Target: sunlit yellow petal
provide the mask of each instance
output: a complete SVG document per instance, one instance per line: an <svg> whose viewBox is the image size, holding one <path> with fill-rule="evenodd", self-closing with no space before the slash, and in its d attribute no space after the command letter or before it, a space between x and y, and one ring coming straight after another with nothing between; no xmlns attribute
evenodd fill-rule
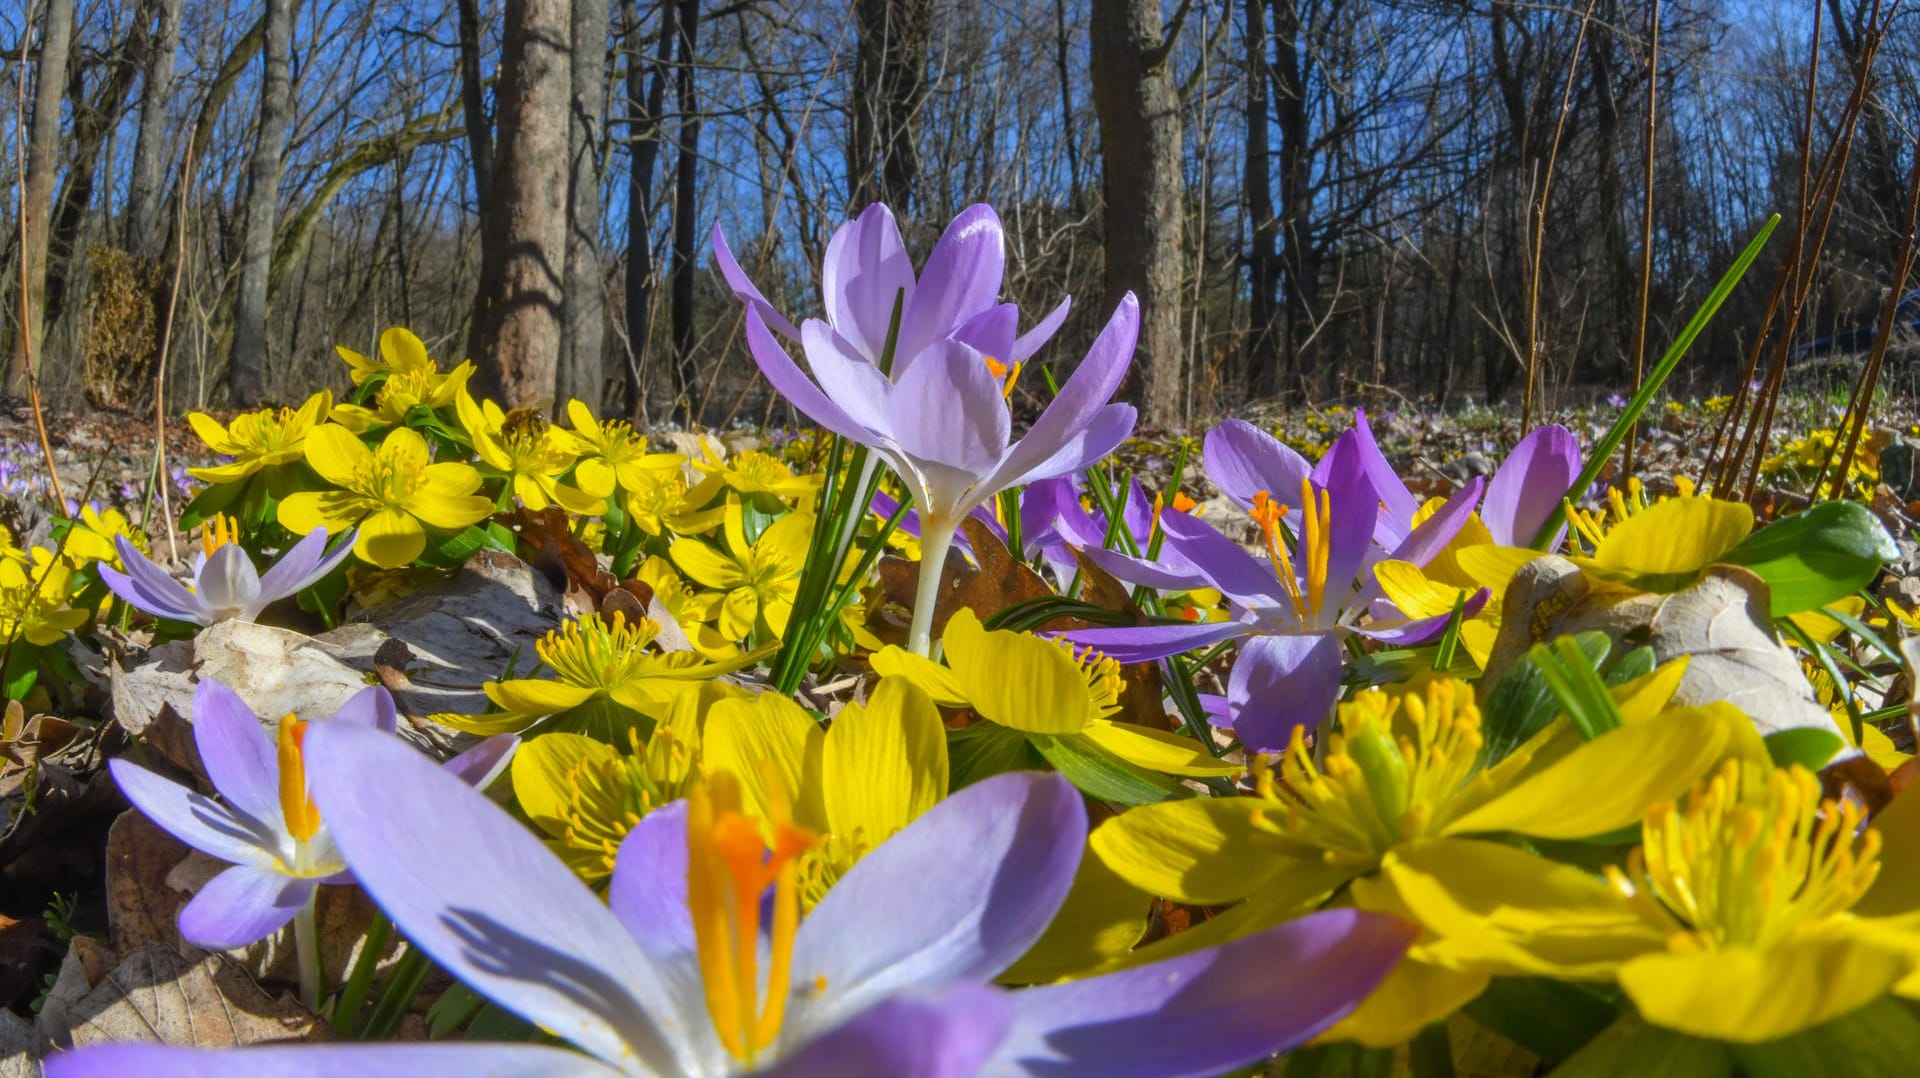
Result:
<svg viewBox="0 0 1920 1078"><path fill-rule="evenodd" d="M1788 1036L1842 1015L1877 998L1913 969L1914 957L1842 935L1779 942L1764 948L1738 947L1690 952L1649 954L1628 962L1619 972L1619 984L1648 1022L1698 1037L1750 1044Z"/></svg>
<svg viewBox="0 0 1920 1078"><path fill-rule="evenodd" d="M945 730L931 701L925 693L903 678L882 678L865 706L851 703L838 712L825 739L821 783L828 823L835 834L861 834L875 844L901 829L944 796L948 770Z"/></svg>
<svg viewBox="0 0 1920 1078"><path fill-rule="evenodd" d="M324 527L332 534L337 534L356 524L376 506L361 496L345 491L324 491L320 492L295 492L279 502L276 512L279 523L293 534L304 535Z"/></svg>
<svg viewBox="0 0 1920 1078"><path fill-rule="evenodd" d="M1262 804L1253 798L1187 798L1133 808L1100 824L1090 835L1090 848L1131 885L1156 896L1199 905L1220 905L1236 902L1260 890L1271 877L1289 870L1289 862L1283 857L1253 855L1256 831L1254 819Z"/></svg>
<svg viewBox="0 0 1920 1078"><path fill-rule="evenodd" d="M1242 765L1217 758L1200 746L1191 738L1160 730L1100 719L1090 721L1080 734L1130 764L1149 770L1174 775L1193 777L1234 776L1245 770Z"/></svg>
<svg viewBox="0 0 1920 1078"><path fill-rule="evenodd" d="M1413 619L1446 616L1452 612L1461 593L1461 589L1431 580L1419 567L1405 561L1385 559L1374 566L1375 575L1385 597L1404 614Z"/></svg>
<svg viewBox="0 0 1920 1078"><path fill-rule="evenodd" d="M888 645L868 657L875 672L885 676L905 677L927 693L937 705L951 708L968 706L969 702L953 672L943 665L893 645Z"/></svg>
<svg viewBox="0 0 1920 1078"><path fill-rule="evenodd" d="M533 822L551 833L565 827L564 812L570 799L569 771L582 762L611 762L619 760L619 753L606 743L578 734L558 732L545 734L525 740L516 751L511 764L510 775L515 795L521 808Z"/></svg>
<svg viewBox="0 0 1920 1078"><path fill-rule="evenodd" d="M1612 526L1596 548L1593 561L1605 569L1638 575L1665 575L1697 572L1734 547L1752 531L1753 511L1747 504L1702 497L1676 497L1661 501Z"/></svg>
<svg viewBox="0 0 1920 1078"><path fill-rule="evenodd" d="M737 562L702 542L682 539L673 543L668 552L670 559L693 580L706 587L723 589L734 587L746 579Z"/></svg>
<svg viewBox="0 0 1920 1078"><path fill-rule="evenodd" d="M595 689L546 679L516 679L507 681L486 683L483 688L490 700L505 711L523 718L557 714L579 706L595 696Z"/></svg>
<svg viewBox="0 0 1920 1078"><path fill-rule="evenodd" d="M1081 668L1059 646L1029 634L1002 631L989 633L970 609L961 608L949 619L943 639L947 661L974 710L987 720L1029 733L1064 734L1080 731L1094 716L1094 702Z"/></svg>
<svg viewBox="0 0 1920 1078"><path fill-rule="evenodd" d="M1479 995L1491 978L1483 973L1462 972L1409 959L1401 961L1387 976L1352 1012L1317 1039L1314 1043L1353 1042L1376 1048L1392 1048L1406 1043L1428 1025L1441 1020Z"/></svg>
<svg viewBox="0 0 1920 1078"><path fill-rule="evenodd" d="M1920 906L1920 785L1911 785L1871 818L1871 826L1880 833L1882 841L1879 876L1853 909L1862 916L1887 917L1911 912Z"/></svg>
<svg viewBox="0 0 1920 1078"><path fill-rule="evenodd" d="M371 451L349 430L336 424L327 424L317 427L308 433L303 443L305 458L314 471L331 484L342 487L351 486L357 470L371 457Z"/></svg>
<svg viewBox="0 0 1920 1078"><path fill-rule="evenodd" d="M355 554L362 559L385 568L395 568L409 564L423 552L426 545L426 536L418 520L405 512L383 507L362 520L354 548Z"/></svg>
<svg viewBox="0 0 1920 1078"><path fill-rule="evenodd" d="M771 766L788 791L811 792L819 799L825 736L819 724L793 701L769 691L749 699L724 699L711 704L703 733L703 758L709 770L728 770L740 780L745 807L750 815L766 818L772 810L764 767ZM825 819L809 818L804 803L794 806L800 822L824 831Z"/></svg>

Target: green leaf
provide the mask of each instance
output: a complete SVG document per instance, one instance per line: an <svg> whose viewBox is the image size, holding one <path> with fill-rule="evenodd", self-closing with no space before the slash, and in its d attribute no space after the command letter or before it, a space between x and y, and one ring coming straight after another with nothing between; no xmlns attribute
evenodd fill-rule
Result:
<svg viewBox="0 0 1920 1078"><path fill-rule="evenodd" d="M1796 727L1776 731L1767 735L1763 739L1770 757L1775 766L1783 768L1798 764L1812 771L1818 771L1847 746L1845 740L1834 732L1816 727Z"/></svg>
<svg viewBox="0 0 1920 1078"><path fill-rule="evenodd" d="M1021 770L1039 770L1045 763L1021 733L989 722L982 722L965 728L948 732L948 747L951 791L999 774Z"/></svg>
<svg viewBox="0 0 1920 1078"><path fill-rule="evenodd" d="M606 695L597 695L579 706L553 716L545 726L546 730L577 733L614 745L628 745L628 730L636 730L642 743L650 736L655 726L655 720L614 701Z"/></svg>
<svg viewBox="0 0 1920 1078"><path fill-rule="evenodd" d="M1530 653L1522 656L1493 688L1483 708L1483 727L1485 739L1481 754L1483 766L1500 760L1560 714L1562 706L1546 676ZM1598 665L1606 658L1611 646L1609 638L1601 631L1575 634L1572 639L1589 660Z"/></svg>
<svg viewBox="0 0 1920 1078"><path fill-rule="evenodd" d="M1920 1060L1920 1018L1916 1018L1911 1005L1892 997L1886 997L1789 1038L1753 1045L1732 1045L1730 1051L1744 1072L1754 1078L1795 1078L1799 1076L1841 1073L1839 1061L1844 1061L1844 1073L1855 1078L1895 1078L1914 1074Z"/></svg>
<svg viewBox="0 0 1920 1078"><path fill-rule="evenodd" d="M38 657L40 649L30 644L24 638L13 642L6 655L3 675L5 698L12 701L24 701L37 682L39 671Z"/></svg>
<svg viewBox="0 0 1920 1078"><path fill-rule="evenodd" d="M1390 1078L1395 1072L1395 1052L1389 1049L1371 1048L1352 1043L1342 1043L1305 1046L1285 1056L1284 1078Z"/></svg>
<svg viewBox="0 0 1920 1078"><path fill-rule="evenodd" d="M1721 562L1747 567L1768 583L1771 595L1770 613L1775 618L1823 607L1852 593L1870 582L1884 564L1899 557L1898 547L1875 516L1865 507L1853 502L1827 502L1756 531L1721 558Z"/></svg>
<svg viewBox="0 0 1920 1078"><path fill-rule="evenodd" d="M1610 687L1618 686L1653 672L1657 665L1656 656L1651 647L1642 645L1621 655L1608 664L1604 676L1605 683Z"/></svg>
<svg viewBox="0 0 1920 1078"><path fill-rule="evenodd" d="M1561 636L1548 643L1537 644L1529 652L1573 724L1589 740L1619 727L1622 720L1617 706L1600 676L1597 661L1589 658L1582 643L1571 637Z"/></svg>
<svg viewBox="0 0 1920 1078"><path fill-rule="evenodd" d="M1636 1078L1718 1078L1734 1074L1734 1064L1726 1046L1718 1042L1699 1039L1648 1024L1636 1014L1625 1013L1552 1072L1552 1078L1612 1078L1619 1075L1632 1075Z"/></svg>
<svg viewBox="0 0 1920 1078"><path fill-rule="evenodd" d="M429 545L418 560L420 564L449 568L459 566L480 549L492 549L512 553L511 533L507 532L508 541L504 545L500 538L488 530L473 525Z"/></svg>
<svg viewBox="0 0 1920 1078"><path fill-rule="evenodd" d="M1468 1016L1553 1064L1572 1055L1614 1021L1618 1006L1589 987L1544 978L1524 977L1495 977L1481 995L1462 1008Z"/></svg>
<svg viewBox="0 0 1920 1078"><path fill-rule="evenodd" d="M1036 751L1077 789L1099 800L1129 806L1156 803L1184 793L1186 789L1177 781L1140 770L1078 735L1053 736L1028 734L1026 738Z"/></svg>
<svg viewBox="0 0 1920 1078"><path fill-rule="evenodd" d="M252 477L246 480L209 485L198 491L183 510L180 525L181 529L189 529L219 513L227 511L253 481Z"/></svg>

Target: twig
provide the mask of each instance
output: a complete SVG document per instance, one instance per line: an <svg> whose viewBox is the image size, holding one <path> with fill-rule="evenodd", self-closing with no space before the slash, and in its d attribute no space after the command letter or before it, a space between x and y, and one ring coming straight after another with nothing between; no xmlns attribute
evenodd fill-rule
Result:
<svg viewBox="0 0 1920 1078"><path fill-rule="evenodd" d="M1660 1L1651 0L1646 103L1645 155L1641 275L1638 311L1633 350L1634 358L1634 392L1638 392L1643 383L1652 268L1653 221L1655 206L1654 186L1657 127L1657 102ZM1622 476L1633 476L1638 424L1637 418L1627 431L1623 454Z"/></svg>
<svg viewBox="0 0 1920 1078"><path fill-rule="evenodd" d="M38 384L30 305L30 280L28 250L28 218L25 187L26 175L24 121L19 124L22 134L16 141L18 231L20 248L20 341L31 409L35 422L38 440L48 472L52 494L61 513L67 513L66 503L55 465L45 424ZM24 106L27 91L26 64L23 57L19 70L16 112ZM30 32L34 11L30 0L24 32ZM43 55L40 77L45 78Z"/></svg>
<svg viewBox="0 0 1920 1078"><path fill-rule="evenodd" d="M186 199L190 181L194 147L190 131L186 145L182 163L176 243L176 258L168 296L168 304L162 324L155 380L155 472L168 539L170 556L178 559L178 543L170 501L166 463L166 429L165 386L172 324L179 292L185 255L184 241L186 214Z"/></svg>

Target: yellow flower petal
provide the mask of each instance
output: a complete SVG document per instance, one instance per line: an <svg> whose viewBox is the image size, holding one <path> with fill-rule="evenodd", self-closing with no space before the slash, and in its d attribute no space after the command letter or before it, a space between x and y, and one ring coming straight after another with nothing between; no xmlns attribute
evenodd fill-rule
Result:
<svg viewBox="0 0 1920 1078"><path fill-rule="evenodd" d="M1522 776L1500 794L1445 824L1442 834L1509 831L1546 838L1572 839L1607 833L1640 821L1649 805L1677 797L1718 761L1728 740L1726 725L1718 716L1698 709L1673 709L1658 718L1621 727L1585 743L1540 768Z"/></svg>
<svg viewBox="0 0 1920 1078"><path fill-rule="evenodd" d="M620 756L610 745L582 735L558 732L545 734L524 741L515 753L509 770L514 792L521 808L534 823L551 834L563 831L566 825L564 815L570 801L569 771L582 762L616 762Z"/></svg>
<svg viewBox="0 0 1920 1078"><path fill-rule="evenodd" d="M200 412L191 412L188 416L188 421L193 430L210 449L217 453L230 454L240 451L234 445L227 428L208 414Z"/></svg>
<svg viewBox="0 0 1920 1078"><path fill-rule="evenodd" d="M390 508L381 508L362 520L354 548L355 554L362 559L385 568L396 568L409 564L425 550L426 535L418 520L406 513Z"/></svg>
<svg viewBox="0 0 1920 1078"><path fill-rule="evenodd" d="M303 443L305 458L314 471L329 483L342 488L352 485L355 473L372 453L352 432L336 424L325 424L317 427L308 433Z"/></svg>
<svg viewBox="0 0 1920 1078"><path fill-rule="evenodd" d="M1649 954L1628 962L1619 972L1619 984L1649 1023L1699 1037L1741 1043L1755 1043L1785 1037L1840 1016L1879 997L1915 968L1913 956L1839 934L1781 942L1763 948L1741 947L1691 952Z"/></svg>
<svg viewBox="0 0 1920 1078"><path fill-rule="evenodd" d="M969 706L969 702L953 672L943 665L893 645L888 645L869 656L873 670L881 675L902 677L912 682L928 694L938 706L953 708Z"/></svg>
<svg viewBox="0 0 1920 1078"><path fill-rule="evenodd" d="M1861 916L1888 917L1913 913L1920 908L1920 787L1910 786L1872 817L1871 826L1880 833L1882 841L1879 873L1872 886L1855 905L1853 912Z"/></svg>
<svg viewBox="0 0 1920 1078"><path fill-rule="evenodd" d="M1636 575L1661 575L1695 573L1741 542L1753 529L1753 512L1747 504L1702 497L1673 497L1657 503L1628 517L1609 530L1595 550L1593 561L1603 569Z"/></svg>
<svg viewBox="0 0 1920 1078"><path fill-rule="evenodd" d="M485 497L448 495L429 491L421 491L406 502L406 512L433 527L449 530L458 530L485 520L493 512L493 503Z"/></svg>
<svg viewBox="0 0 1920 1078"><path fill-rule="evenodd" d="M865 705L848 704L835 717L825 737L821 783L827 820L833 833L845 835L863 833L868 841L876 844L901 829L945 796L948 778L947 735L933 704L925 693L903 678L882 678Z"/></svg>
<svg viewBox="0 0 1920 1078"><path fill-rule="evenodd" d="M486 683L483 688L487 696L498 706L521 719L515 729L525 725L525 719L560 713L579 706L597 694L594 689L546 679L517 679Z"/></svg>
<svg viewBox="0 0 1920 1078"><path fill-rule="evenodd" d="M1242 765L1214 757L1189 737L1141 726L1100 719L1090 721L1081 733L1091 741L1129 763L1142 768L1167 774L1194 777L1233 776L1245 770Z"/></svg>
<svg viewBox="0 0 1920 1078"><path fill-rule="evenodd" d="M1481 994L1491 977L1483 973L1462 972L1409 959L1401 961L1352 1012L1316 1039L1315 1043L1355 1042L1374 1048L1393 1048L1407 1042L1427 1026L1442 1019Z"/></svg>
<svg viewBox="0 0 1920 1078"><path fill-rule="evenodd" d="M1128 953L1145 932L1153 898L1129 884L1090 851L1083 856L1070 889L1047 931L1021 959L999 976L998 981L1011 984L1043 983L1065 977L1084 975Z"/></svg>
<svg viewBox="0 0 1920 1078"><path fill-rule="evenodd" d="M734 588L746 579L737 562L702 542L682 539L673 543L668 552L670 559L693 580L706 587L720 589Z"/></svg>
<svg viewBox="0 0 1920 1078"><path fill-rule="evenodd" d="M320 492L295 492L279 502L276 512L279 523L294 534L305 535L323 527L331 534L337 534L356 524L375 506L366 499L350 492L333 490Z"/></svg>
<svg viewBox="0 0 1920 1078"><path fill-rule="evenodd" d="M974 710L989 721L1028 733L1059 735L1081 731L1095 715L1093 697L1080 667L1058 646L1030 634L1003 631L988 632L970 609L961 608L949 619L943 639L946 659Z"/></svg>
<svg viewBox="0 0 1920 1078"><path fill-rule="evenodd" d="M1287 871L1295 863L1281 856L1262 856L1255 850L1255 817L1262 805L1256 798L1199 798L1162 802L1133 808L1100 824L1090 835L1090 848L1131 885L1157 896L1195 905L1221 905L1239 901L1261 889L1272 877Z"/></svg>
<svg viewBox="0 0 1920 1078"><path fill-rule="evenodd" d="M1409 618L1418 619L1450 615L1462 590L1431 580L1417 566L1405 561L1386 559L1376 564L1373 571L1385 597Z"/></svg>
<svg viewBox="0 0 1920 1078"><path fill-rule="evenodd" d="M768 691L750 699L725 699L714 702L709 711L703 734L703 759L709 771L726 770L738 777L747 813L767 819L772 809L763 767L770 765L788 790L801 795L794 807L797 822L825 831L824 807L820 802L825 734L818 723L792 700Z"/></svg>

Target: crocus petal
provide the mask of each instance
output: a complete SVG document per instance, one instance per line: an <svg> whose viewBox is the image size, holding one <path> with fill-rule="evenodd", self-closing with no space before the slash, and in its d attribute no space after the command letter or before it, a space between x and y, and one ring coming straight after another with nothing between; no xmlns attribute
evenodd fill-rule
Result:
<svg viewBox="0 0 1920 1078"><path fill-rule="evenodd" d="M179 931L187 941L212 950L224 950L254 943L273 933L292 920L313 893L317 883L313 879L299 878L246 865L235 865L209 880L179 914Z"/></svg>
<svg viewBox="0 0 1920 1078"><path fill-rule="evenodd" d="M1475 477L1446 500L1439 509L1413 529L1406 539L1390 552L1389 557L1423 567L1448 544L1466 523L1480 497L1484 482L1480 477Z"/></svg>
<svg viewBox="0 0 1920 1078"><path fill-rule="evenodd" d="M959 984L937 993L892 996L875 1004L830 1031L812 1039L758 1074L771 1078L887 1078L910 1075L916 1078L964 1078L980 1073L982 1064L993 1055L1011 1026L1018 1001L1007 991L980 984Z"/></svg>
<svg viewBox="0 0 1920 1078"><path fill-rule="evenodd" d="M1247 749L1271 753L1286 748L1293 727L1317 725L1329 712L1338 698L1341 673L1341 646L1335 633L1257 636L1243 642L1231 672L1228 693L1234 730Z"/></svg>
<svg viewBox="0 0 1920 1078"><path fill-rule="evenodd" d="M1024 362L1039 351L1057 332L1064 323L1071 309L1072 300L1070 296L1065 298L1037 324L1025 334L1019 336L1014 343L1012 355L1013 362Z"/></svg>
<svg viewBox="0 0 1920 1078"><path fill-rule="evenodd" d="M261 595L260 578L246 550L236 544L229 544L214 550L196 575L196 592L212 613L231 616L256 605Z"/></svg>
<svg viewBox="0 0 1920 1078"><path fill-rule="evenodd" d="M397 714L392 695L382 686L368 686L343 703L333 716L331 722L347 722L392 733L397 728Z"/></svg>
<svg viewBox="0 0 1920 1078"><path fill-rule="evenodd" d="M1130 404L1114 403L1100 407L1088 422L1055 448L1051 455L1018 474L1006 471L998 473L1003 478L995 480L996 487L1083 471L1091 464L1111 454L1131 433L1137 420L1137 410Z"/></svg>
<svg viewBox="0 0 1920 1078"><path fill-rule="evenodd" d="M756 307L749 307L746 317L746 341L758 367L771 386L795 408L814 422L832 432L864 444L872 444L875 434L851 417L828 397L795 363L784 347L772 336Z"/></svg>
<svg viewBox="0 0 1920 1078"><path fill-rule="evenodd" d="M1331 449L1319 466L1326 467L1330 458L1334 463L1323 480L1317 472L1313 483L1327 491L1331 517L1325 590L1329 607L1345 604L1355 576L1375 551L1375 537L1387 531L1390 515L1366 469L1367 456L1350 450L1337 456ZM1383 546L1395 546L1411 529L1411 512Z"/></svg>
<svg viewBox="0 0 1920 1078"><path fill-rule="evenodd" d="M1082 547L1082 552L1090 561L1122 581L1166 591L1190 590L1211 586L1208 577L1196 569L1187 567L1183 557L1178 567L1165 561L1154 562L1095 546Z"/></svg>
<svg viewBox="0 0 1920 1078"><path fill-rule="evenodd" d="M1153 661L1246 634L1251 628L1243 622L1227 621L1087 629L1062 634L1064 638L1076 644L1092 647L1124 664Z"/></svg>
<svg viewBox="0 0 1920 1078"><path fill-rule="evenodd" d="M903 294L908 305L916 293L913 269L892 212L884 205L876 203L866 208L856 219L839 227L830 239L821 267L824 308L834 327L872 362L879 362L890 327L896 296Z"/></svg>
<svg viewBox="0 0 1920 1078"><path fill-rule="evenodd" d="M1354 631L1368 638L1392 645L1415 645L1428 642L1442 634L1452 616L1450 612L1409 621L1385 628L1373 625L1354 627ZM1481 588L1469 596L1462 609L1462 618L1469 619L1477 615L1489 599L1489 589ZM1392 608L1382 600L1381 605L1388 605L1388 614L1398 614L1397 608Z"/></svg>
<svg viewBox="0 0 1920 1078"><path fill-rule="evenodd" d="M1060 452L1089 426L1111 399L1125 377L1137 339L1139 323L1138 303L1131 292L1125 295L1083 360L1020 442L1013 447L987 484L999 490L1011 485Z"/></svg>
<svg viewBox="0 0 1920 1078"><path fill-rule="evenodd" d="M237 1049L198 1049L151 1043L114 1043L51 1055L44 1062L46 1078L123 1078L133 1074L145 1078L335 1078L341 1074L361 1078L469 1078L480 1074L492 1078L592 1078L618 1075L622 1072L564 1048L522 1044L445 1041L432 1043L286 1045Z"/></svg>
<svg viewBox="0 0 1920 1078"><path fill-rule="evenodd" d="M1224 945L1111 974L1027 990L1019 994L1014 1029L995 1058L1007 1071L1054 1076L1150 1076L1166 1078L1223 1073L1304 1043L1341 1019L1397 965L1416 934L1415 927L1391 917L1335 908L1304 917Z"/></svg>
<svg viewBox="0 0 1920 1078"><path fill-rule="evenodd" d="M620 844L607 892L608 906L663 976L674 984L675 993L687 999L701 999L704 991L687 895L688 867L685 801L676 801L645 814Z"/></svg>
<svg viewBox="0 0 1920 1078"><path fill-rule="evenodd" d="M1382 545L1393 546L1408 534L1420 503L1406 487L1379 449L1363 410L1355 409L1355 426L1339 436L1316 467L1313 476L1315 481L1336 490L1341 486L1331 478L1342 469L1355 469L1372 486L1380 506L1379 529Z"/></svg>
<svg viewBox="0 0 1920 1078"><path fill-rule="evenodd" d="M351 555L358 534L351 529L342 536L331 551L327 551L328 536L325 528L310 533L286 553L260 577L260 606L296 594L322 579Z"/></svg>
<svg viewBox="0 0 1920 1078"><path fill-rule="evenodd" d="M1283 589L1272 563L1255 558L1202 520L1187 514L1174 512L1163 514L1161 522L1166 544L1204 572L1211 583L1226 595L1249 604L1262 606L1289 603L1289 592ZM1327 584L1328 604L1338 603L1341 594L1340 586L1330 571ZM1337 523L1340 507L1336 504L1333 508Z"/></svg>
<svg viewBox="0 0 1920 1078"><path fill-rule="evenodd" d="M274 856L266 850L275 838L257 822L243 818L227 807L122 759L114 759L107 763L117 785L129 802L152 822L188 845L232 864L271 865Z"/></svg>
<svg viewBox="0 0 1920 1078"><path fill-rule="evenodd" d="M679 1011L678 1002L619 921L523 824L395 737L351 724L320 723L308 730L309 780L316 804L361 885L409 939L463 983L499 1005L616 1065L630 1064L636 1055L654 1069L673 1072L695 1069L686 1038L669 1039L655 1022Z"/></svg>
<svg viewBox="0 0 1920 1078"><path fill-rule="evenodd" d="M1582 460L1577 438L1560 425L1545 425L1529 433L1509 453L1488 484L1480 512L1483 521L1499 545L1527 547L1569 491L1580 472Z"/></svg>
<svg viewBox="0 0 1920 1078"><path fill-rule="evenodd" d="M774 308L743 270L727 244L720 224L716 221L711 234L712 246L716 264L729 288L737 297L759 313L774 330L794 341L799 341L800 332L788 318Z"/></svg>
<svg viewBox="0 0 1920 1078"><path fill-rule="evenodd" d="M888 430L888 401L894 385L874 364L856 353L854 346L825 321L809 318L801 327L801 337L807 361L822 391L857 422L875 431Z"/></svg>
<svg viewBox="0 0 1920 1078"><path fill-rule="evenodd" d="M278 750L251 709L234 691L218 681L209 679L196 686L192 723L196 746L208 778L229 805L259 821L270 823L281 820Z"/></svg>
<svg viewBox="0 0 1920 1078"><path fill-rule="evenodd" d="M115 535L114 540L125 573L103 564L99 568L102 577L116 594L133 606L156 616L206 624L210 622L204 604L184 586L143 556L124 536Z"/></svg>
<svg viewBox="0 0 1920 1078"><path fill-rule="evenodd" d="M890 401L891 432L903 451L922 464L949 470L948 474L928 477L953 497L938 500L932 508L947 512L957 508L957 496L992 471L1007 447L1011 418L997 381L979 353L955 341L940 341L929 347L900 378Z"/></svg>
<svg viewBox="0 0 1920 1078"><path fill-rule="evenodd" d="M1300 482L1312 473L1312 467L1301 455L1266 432L1243 420L1228 419L1208 433L1203 444L1205 475L1231 499L1243 508L1251 508L1255 493L1264 491L1277 502L1298 508Z"/></svg>
<svg viewBox="0 0 1920 1078"><path fill-rule="evenodd" d="M518 736L514 734L498 734L482 740L444 763L441 768L477 790L486 790L495 778L507 768L520 744Z"/></svg>
<svg viewBox="0 0 1920 1078"><path fill-rule="evenodd" d="M903 310L898 339L902 356L914 356L932 342L948 337L964 322L981 311L994 306L1001 287L1005 261L1003 232L996 214L988 205L978 204L967 207L947 227L933 249ZM881 325L882 340L887 326Z"/></svg>
<svg viewBox="0 0 1920 1078"><path fill-rule="evenodd" d="M952 332L952 338L973 348L986 356L992 357L1010 366L1017 361L1011 358L1015 345L1019 310L1015 304L1002 303L991 306L969 318Z"/></svg>
<svg viewBox="0 0 1920 1078"><path fill-rule="evenodd" d="M960 982L987 980L1014 962L1041 936L1068 892L1086 839L1086 818L1080 795L1059 775L1015 771L986 779L951 795L859 861L827 894L800 927L793 960L794 984L825 983L825 994L804 1004L815 1022L829 1023L909 986L933 989Z"/></svg>

